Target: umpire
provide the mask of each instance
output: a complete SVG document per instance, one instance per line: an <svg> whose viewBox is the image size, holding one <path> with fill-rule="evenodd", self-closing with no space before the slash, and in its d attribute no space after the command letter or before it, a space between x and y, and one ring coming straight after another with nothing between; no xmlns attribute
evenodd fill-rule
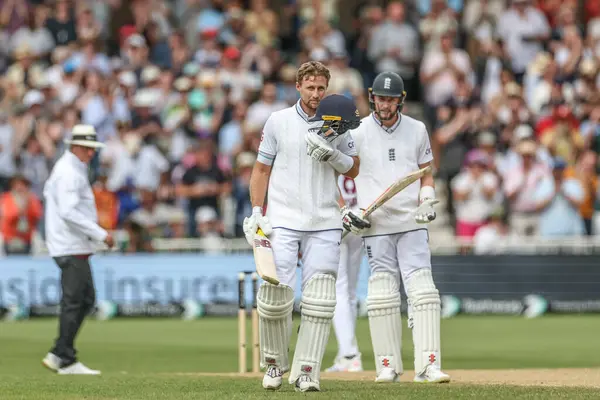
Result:
<svg viewBox="0 0 600 400"><path fill-rule="evenodd" d="M71 140L65 140L70 147L56 163L44 188L46 228L46 242L49 252L61 271L61 283L62 295L60 303L59 335L53 348L42 361L43 365L60 374L99 375L100 371L90 369L77 360L74 345L75 338L87 313L93 308L95 301L95 291L89 259L99 244L103 242L110 248L114 245L112 235L98 225L95 200L88 176L88 167L97 150L105 145L97 141L95 129L89 125L77 125L73 128Z"/></svg>

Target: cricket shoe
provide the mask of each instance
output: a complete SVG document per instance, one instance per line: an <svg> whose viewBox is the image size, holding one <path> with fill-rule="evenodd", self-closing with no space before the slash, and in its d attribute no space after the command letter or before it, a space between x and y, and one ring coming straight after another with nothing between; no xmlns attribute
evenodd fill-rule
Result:
<svg viewBox="0 0 600 400"><path fill-rule="evenodd" d="M377 376L375 380L375 382L380 383L394 383L399 381L399 375L395 370L394 368L383 368Z"/></svg>
<svg viewBox="0 0 600 400"><path fill-rule="evenodd" d="M344 357L336 358L334 365L326 369L326 372L359 372L363 371L362 363L361 358L361 353L355 355L350 358Z"/></svg>
<svg viewBox="0 0 600 400"><path fill-rule="evenodd" d="M300 392L316 392L320 391L320 386L318 382L313 380L310 376L306 375L300 375L298 379L296 380L295 385L295 391Z"/></svg>
<svg viewBox="0 0 600 400"><path fill-rule="evenodd" d="M262 384L264 389L271 390L277 390L281 388L282 384L282 378L283 374L282 370L278 367L274 365L269 365L264 375Z"/></svg>
<svg viewBox="0 0 600 400"><path fill-rule="evenodd" d="M70 365L59 369L58 372L59 375L100 375L102 371L94 370L89 368L80 362L75 363Z"/></svg>
<svg viewBox="0 0 600 400"><path fill-rule="evenodd" d="M42 365L54 372L57 372L60 368L61 359L53 353L49 352L44 358L42 361Z"/></svg>
<svg viewBox="0 0 600 400"><path fill-rule="evenodd" d="M416 375L413 382L422 383L446 383L450 382L450 376L440 370L438 366L432 364L427 366L425 370L420 374Z"/></svg>

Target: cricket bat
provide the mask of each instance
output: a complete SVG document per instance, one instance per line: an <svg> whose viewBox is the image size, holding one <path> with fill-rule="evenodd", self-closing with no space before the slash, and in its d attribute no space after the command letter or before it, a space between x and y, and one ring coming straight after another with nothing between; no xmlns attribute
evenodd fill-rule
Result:
<svg viewBox="0 0 600 400"><path fill-rule="evenodd" d="M363 218L367 217L393 197L410 185L420 179L425 175L431 172L432 168L430 165L426 167L413 172L401 178L388 187L385 191L366 208L363 213ZM342 236L343 239L350 231L345 231Z"/></svg>
<svg viewBox="0 0 600 400"><path fill-rule="evenodd" d="M277 276L273 253L270 240L266 236L263 231L259 228L254 239L254 244L253 249L256 268L258 275L264 280L274 285L279 285L279 280Z"/></svg>

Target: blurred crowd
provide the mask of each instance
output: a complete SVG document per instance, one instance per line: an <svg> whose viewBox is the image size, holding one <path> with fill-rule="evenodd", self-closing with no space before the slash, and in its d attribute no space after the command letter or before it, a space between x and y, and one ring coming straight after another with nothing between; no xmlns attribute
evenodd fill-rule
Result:
<svg viewBox="0 0 600 400"><path fill-rule="evenodd" d="M600 145L600 6L599 0L409 0L399 1L345 0L0 0L0 194L0 228L6 253L29 252L34 232L43 233L43 186L56 159L66 150L63 141L76 123L92 124L105 145L90 168L101 226L126 233L120 245L123 251L152 251L152 238L197 237L208 240L242 236L242 219L251 212L247 186L263 126L270 113L293 104L298 98L295 86L296 68L306 60L322 61L332 70L329 92L353 96L363 117L369 113L367 90L376 74L389 69L403 76L408 94L406 112L423 118L430 129L439 182L447 187L449 224L458 237L489 245L502 235L568 236L600 233L600 223L594 227L594 216L600 213L597 182Z"/></svg>

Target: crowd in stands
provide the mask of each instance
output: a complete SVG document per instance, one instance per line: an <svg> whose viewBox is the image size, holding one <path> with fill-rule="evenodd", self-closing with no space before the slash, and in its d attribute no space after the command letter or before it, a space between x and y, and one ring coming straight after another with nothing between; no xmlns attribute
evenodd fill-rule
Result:
<svg viewBox="0 0 600 400"><path fill-rule="evenodd" d="M429 127L439 183L447 188L449 221L457 236L484 244L506 235L566 236L600 234L598 183L598 154L600 150L600 4L597 0L441 0L365 1L352 0L0 0L0 233L5 253L29 253L35 231L43 235L43 186L75 123L93 124L105 146L89 168L102 227L128 233L120 244L123 251L152 251L152 238L205 238L242 237L241 223L251 210L247 188L263 126L270 113L296 103L295 72L304 60L322 61L332 70L329 92L353 96L363 117L370 112L366 90L378 72L392 70L403 76L408 96L405 112L423 118ZM343 27L339 17L343 8L352 7L351 20Z"/></svg>

